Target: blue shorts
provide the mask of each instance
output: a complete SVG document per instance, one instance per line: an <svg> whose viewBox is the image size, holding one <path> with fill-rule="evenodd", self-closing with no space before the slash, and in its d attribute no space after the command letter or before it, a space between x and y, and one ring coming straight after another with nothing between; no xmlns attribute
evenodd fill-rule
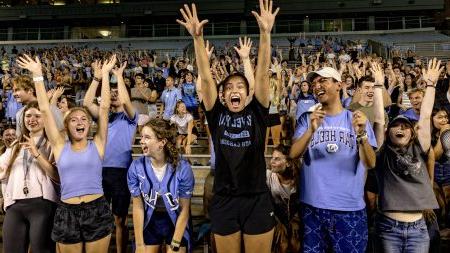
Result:
<svg viewBox="0 0 450 253"><path fill-rule="evenodd" d="M167 212L153 212L152 216L149 223L143 232L144 241L145 245L161 245L165 244L170 245L171 243L175 228L173 223L170 217ZM181 242L181 247L187 246L187 242L184 237Z"/></svg>

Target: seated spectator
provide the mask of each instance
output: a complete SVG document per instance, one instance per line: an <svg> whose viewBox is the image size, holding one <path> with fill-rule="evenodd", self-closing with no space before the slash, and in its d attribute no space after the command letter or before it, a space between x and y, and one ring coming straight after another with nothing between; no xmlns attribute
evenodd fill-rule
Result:
<svg viewBox="0 0 450 253"><path fill-rule="evenodd" d="M270 170L267 170L267 184L271 192L277 224L275 228L274 236L275 240L273 242L272 251L278 253L295 252L299 252L300 246L300 220L298 215L300 207L299 198L297 188L298 176L297 172L298 166L294 160L289 158L289 147L281 145L274 148L270 164Z"/></svg>
<svg viewBox="0 0 450 253"><path fill-rule="evenodd" d="M170 117L170 122L177 127L178 134L176 143L178 148L183 148L186 154L191 154L191 144L195 142L197 138L196 133L197 132L194 123L193 117L187 110L185 105L183 101L178 101L176 105L176 113Z"/></svg>

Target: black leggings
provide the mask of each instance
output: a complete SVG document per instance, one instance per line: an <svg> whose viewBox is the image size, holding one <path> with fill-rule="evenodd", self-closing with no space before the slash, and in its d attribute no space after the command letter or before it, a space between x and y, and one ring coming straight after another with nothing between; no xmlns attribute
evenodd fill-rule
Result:
<svg viewBox="0 0 450 253"><path fill-rule="evenodd" d="M7 208L3 225L3 242L5 253L28 253L28 244L30 244L32 253L50 253L55 252L55 244L50 237L53 225L53 220L56 207L56 204L50 201L40 198L34 198L30 199L19 200L15 203Z"/></svg>

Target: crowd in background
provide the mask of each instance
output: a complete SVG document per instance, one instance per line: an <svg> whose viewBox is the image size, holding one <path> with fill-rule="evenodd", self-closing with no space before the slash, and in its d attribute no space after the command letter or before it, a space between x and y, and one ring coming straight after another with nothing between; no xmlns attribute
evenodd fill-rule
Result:
<svg viewBox="0 0 450 253"><path fill-rule="evenodd" d="M307 114L319 117L321 91L313 91L317 76L330 77L341 82L338 96L342 106L352 112L362 112L367 119L369 127L357 136L368 139L373 148L382 146L383 142L375 138L376 126L381 117L376 108L381 102L383 119L387 128L409 125L416 129L420 145L414 146L413 157L418 151L426 164L429 177L433 180L434 196L440 206L434 206L433 200L422 205L436 207L422 212L428 229L431 252L438 245L439 231L450 227L450 84L450 62L443 62L438 67L436 61L430 63L409 51L402 54L394 51L392 59L386 59L366 51L365 47L359 43L345 42L333 37L301 39L298 45L292 45L288 51L283 51L272 45L270 51L270 62L268 71L270 103L266 127L265 148L269 143L275 146L266 176L277 220L273 252L298 252L302 236L300 228L307 218L298 216L300 208L315 213L317 208L300 204L298 186L306 183L299 179L299 169L311 165L310 159L321 155L311 153L307 156L302 149L303 159L298 159L288 147L303 137L307 132L308 121ZM173 57L168 55L159 59L158 52L147 50L129 50L120 48L113 50L101 50L97 48L76 48L66 46L45 49L41 48L14 49L10 52L2 51L1 98L2 137L4 148L9 147L22 130L21 120L16 117L29 104L20 93L28 90L21 79L32 70L20 62L27 54L33 59L38 56L42 65L42 79L50 108L60 114L60 122L69 114L71 108L84 105L92 112L92 105L102 109L102 102L106 96L96 88L89 89L94 82L100 83L105 79L105 70L112 86L119 86L123 83L134 111L124 108L130 121L135 120L139 134L144 137L149 131L160 134L158 129L168 122L176 129L174 146L182 153L189 154L199 134L207 131L208 124L201 101L204 92L196 56ZM253 47L249 40L239 43L227 43L224 47L215 49L207 44L206 49L209 59L209 68L213 81L219 85L231 75L257 69L259 47ZM370 227L380 208L377 197L385 189L370 169L365 184L364 193ZM422 132L424 128L429 131L432 152L423 155ZM443 68L434 85L430 84L430 70ZM250 67L244 61L240 50L247 45L249 50ZM111 92L111 105L117 98L125 99L120 87L118 94ZM219 101L226 105L223 87L218 85ZM430 121L423 123L422 113L428 113L423 107L430 107ZM436 91L431 101L426 95L431 85ZM313 137L311 147L329 137L324 133L319 141ZM327 146L327 153L341 152L333 146ZM131 166L138 171L141 165L136 162ZM177 246L185 246L189 242L179 241ZM182 171L187 170L188 165L182 164ZM393 200L382 200L385 205ZM132 197L136 194L130 185ZM390 219L383 216L383 223ZM38 94L39 108L42 103ZM303 195L300 200L308 202ZM42 152L49 157L44 147ZM114 74L108 73L115 67ZM106 71L105 65L111 65Z"/></svg>

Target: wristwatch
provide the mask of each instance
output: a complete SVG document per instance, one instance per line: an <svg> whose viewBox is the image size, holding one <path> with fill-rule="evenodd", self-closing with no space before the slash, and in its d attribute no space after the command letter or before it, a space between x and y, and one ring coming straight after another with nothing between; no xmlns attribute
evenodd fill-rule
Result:
<svg viewBox="0 0 450 253"><path fill-rule="evenodd" d="M356 139L358 144L362 144L362 141L368 138L367 132L365 130L360 134L358 134Z"/></svg>
<svg viewBox="0 0 450 253"><path fill-rule="evenodd" d="M180 249L180 242L176 241L177 240L172 240L171 244L170 245L170 249L174 252L178 252Z"/></svg>

